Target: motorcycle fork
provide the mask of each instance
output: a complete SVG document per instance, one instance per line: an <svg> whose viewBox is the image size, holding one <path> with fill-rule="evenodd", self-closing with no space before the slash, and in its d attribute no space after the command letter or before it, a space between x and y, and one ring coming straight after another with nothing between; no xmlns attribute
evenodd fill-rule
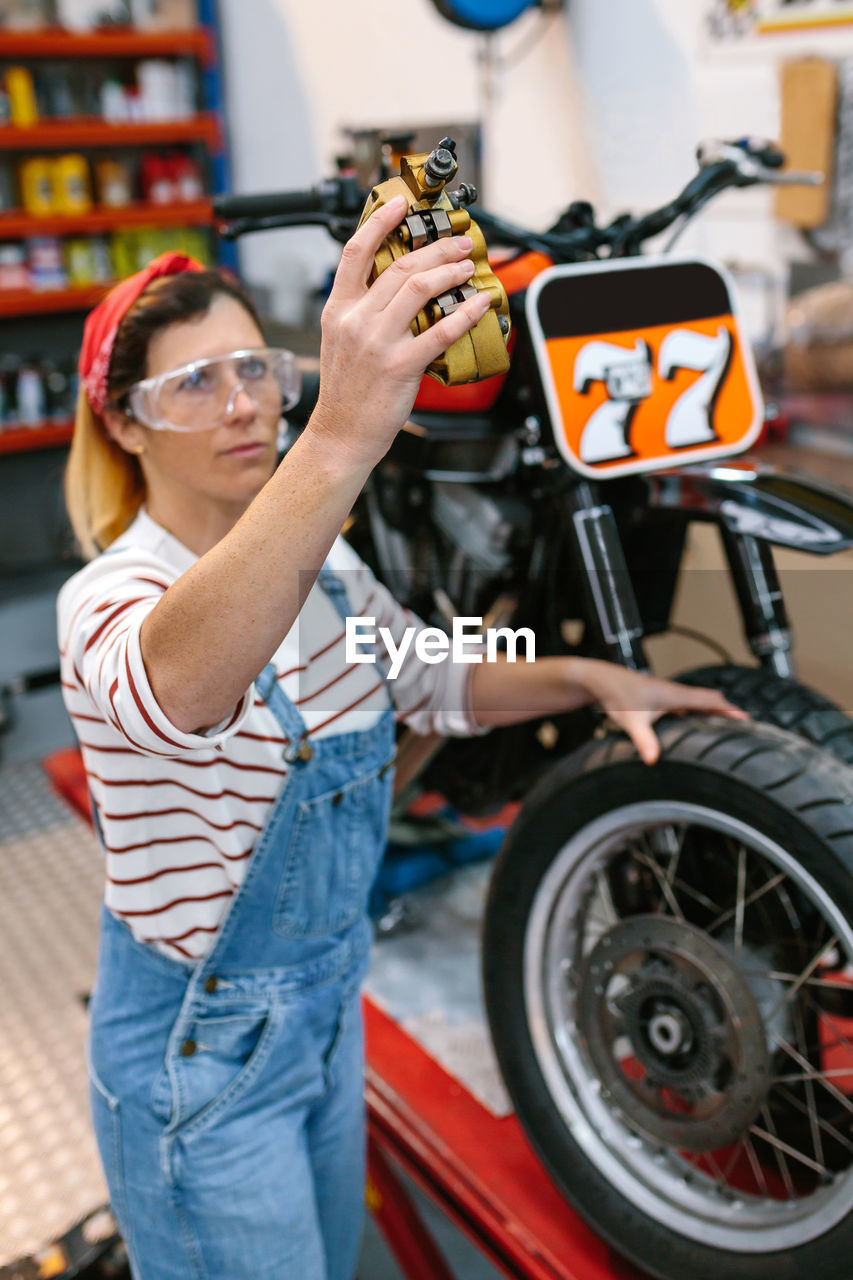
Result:
<svg viewBox="0 0 853 1280"><path fill-rule="evenodd" d="M581 481L570 493L572 529L582 573L588 617L594 626L599 643L606 651L610 659L632 669L646 671L649 665L642 646L643 628L640 611L628 569L614 512L608 504L599 501L591 485Z"/></svg>
<svg viewBox="0 0 853 1280"><path fill-rule="evenodd" d="M746 637L751 650L762 665L781 677L794 677L795 671L792 654L792 638L782 592L770 545L749 535L736 534L721 527L722 540L738 599Z"/></svg>

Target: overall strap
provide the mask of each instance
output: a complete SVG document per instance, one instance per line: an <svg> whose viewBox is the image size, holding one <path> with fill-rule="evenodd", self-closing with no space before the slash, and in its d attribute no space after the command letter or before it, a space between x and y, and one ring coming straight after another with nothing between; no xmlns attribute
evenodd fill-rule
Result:
<svg viewBox="0 0 853 1280"><path fill-rule="evenodd" d="M344 583L340 577L325 562L318 574L318 580L328 598L346 625L349 615L349 604ZM375 670L384 681L385 674L381 663L377 662Z"/></svg>
<svg viewBox="0 0 853 1280"><path fill-rule="evenodd" d="M93 828L103 852L107 853L102 826L99 815L98 809L90 787L88 790Z"/></svg>
<svg viewBox="0 0 853 1280"><path fill-rule="evenodd" d="M307 757L300 754L308 737L308 731L302 716L291 700L285 696L278 682L276 668L269 662L254 682L257 693L262 698L289 740L289 745L283 755L288 764ZM338 577L325 565L318 572L318 580L341 618L346 621L348 607L345 587Z"/></svg>
<svg viewBox="0 0 853 1280"><path fill-rule="evenodd" d="M268 703L272 689L275 684L277 676L276 669L272 663L268 663L254 681L255 689L258 695L263 701Z"/></svg>
<svg viewBox="0 0 853 1280"><path fill-rule="evenodd" d="M321 568L318 574L318 581L341 618L345 623L348 617L348 601L345 587L340 577L335 574L326 563Z"/></svg>
<svg viewBox="0 0 853 1280"><path fill-rule="evenodd" d="M308 738L308 730L303 719L295 705L284 693L279 685L275 666L271 662L262 671L255 681L255 688L287 738L288 743L282 754L285 762L291 763L308 758L304 753L304 745Z"/></svg>

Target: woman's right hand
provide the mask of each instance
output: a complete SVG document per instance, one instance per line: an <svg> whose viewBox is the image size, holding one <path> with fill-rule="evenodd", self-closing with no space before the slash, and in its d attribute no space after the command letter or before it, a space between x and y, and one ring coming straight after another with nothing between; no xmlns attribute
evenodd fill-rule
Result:
<svg viewBox="0 0 853 1280"><path fill-rule="evenodd" d="M321 378L319 401L306 429L320 444L337 446L357 464L372 467L381 458L408 417L426 367L479 321L490 305L487 293L479 293L417 337L410 323L429 300L468 281L475 267L468 255L473 245L468 237L451 236L404 255L368 286L375 253L406 213L406 199L398 197L375 212L345 245L331 293L322 315Z"/></svg>

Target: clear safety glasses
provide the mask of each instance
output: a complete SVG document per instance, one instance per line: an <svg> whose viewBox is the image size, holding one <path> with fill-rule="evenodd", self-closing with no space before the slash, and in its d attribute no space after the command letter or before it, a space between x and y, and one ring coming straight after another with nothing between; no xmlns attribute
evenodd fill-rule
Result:
<svg viewBox="0 0 853 1280"><path fill-rule="evenodd" d="M251 398L260 413L279 414L294 405L299 398L301 378L292 353L284 349L256 348L198 360L136 383L128 393L128 404L134 419L151 428L184 432L214 429L228 420L241 390Z"/></svg>

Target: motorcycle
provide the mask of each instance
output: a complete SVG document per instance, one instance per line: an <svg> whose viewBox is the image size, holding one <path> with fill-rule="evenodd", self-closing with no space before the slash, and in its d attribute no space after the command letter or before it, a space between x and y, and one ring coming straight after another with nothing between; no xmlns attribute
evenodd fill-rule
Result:
<svg viewBox="0 0 853 1280"><path fill-rule="evenodd" d="M662 760L651 770L589 710L494 731L483 739L401 743L403 767L467 814L523 799L494 868L484 922L483 967L488 1021L501 1070L521 1122L561 1190L609 1241L661 1280L688 1275L754 1280L845 1275L853 1234L853 786L853 723L843 711L795 678L790 627L773 558L774 545L826 556L853 546L853 496L820 481L742 458L761 426L761 398L730 280L705 260L642 256L644 243L678 223L676 234L720 191L762 182L796 181L773 144L743 139L699 148L699 172L673 201L652 212L599 225L590 205L577 201L548 232L526 231L473 206L469 212L489 240L515 252L491 267L507 296L509 370L471 385L443 386L425 379L409 423L369 480L347 536L401 603L448 628L457 614L533 631L538 652L603 657L645 671L644 639L668 630L690 522L717 525L755 666L706 666L678 678L722 690L755 718L746 725L694 717L661 725ZM324 224L339 241L351 234L365 198L352 172L310 191L219 199L216 211L229 235L282 226ZM318 389L310 380L293 420L307 420ZM449 196L457 210L470 202L470 189ZM426 217L426 236L443 234L439 220Z"/></svg>

